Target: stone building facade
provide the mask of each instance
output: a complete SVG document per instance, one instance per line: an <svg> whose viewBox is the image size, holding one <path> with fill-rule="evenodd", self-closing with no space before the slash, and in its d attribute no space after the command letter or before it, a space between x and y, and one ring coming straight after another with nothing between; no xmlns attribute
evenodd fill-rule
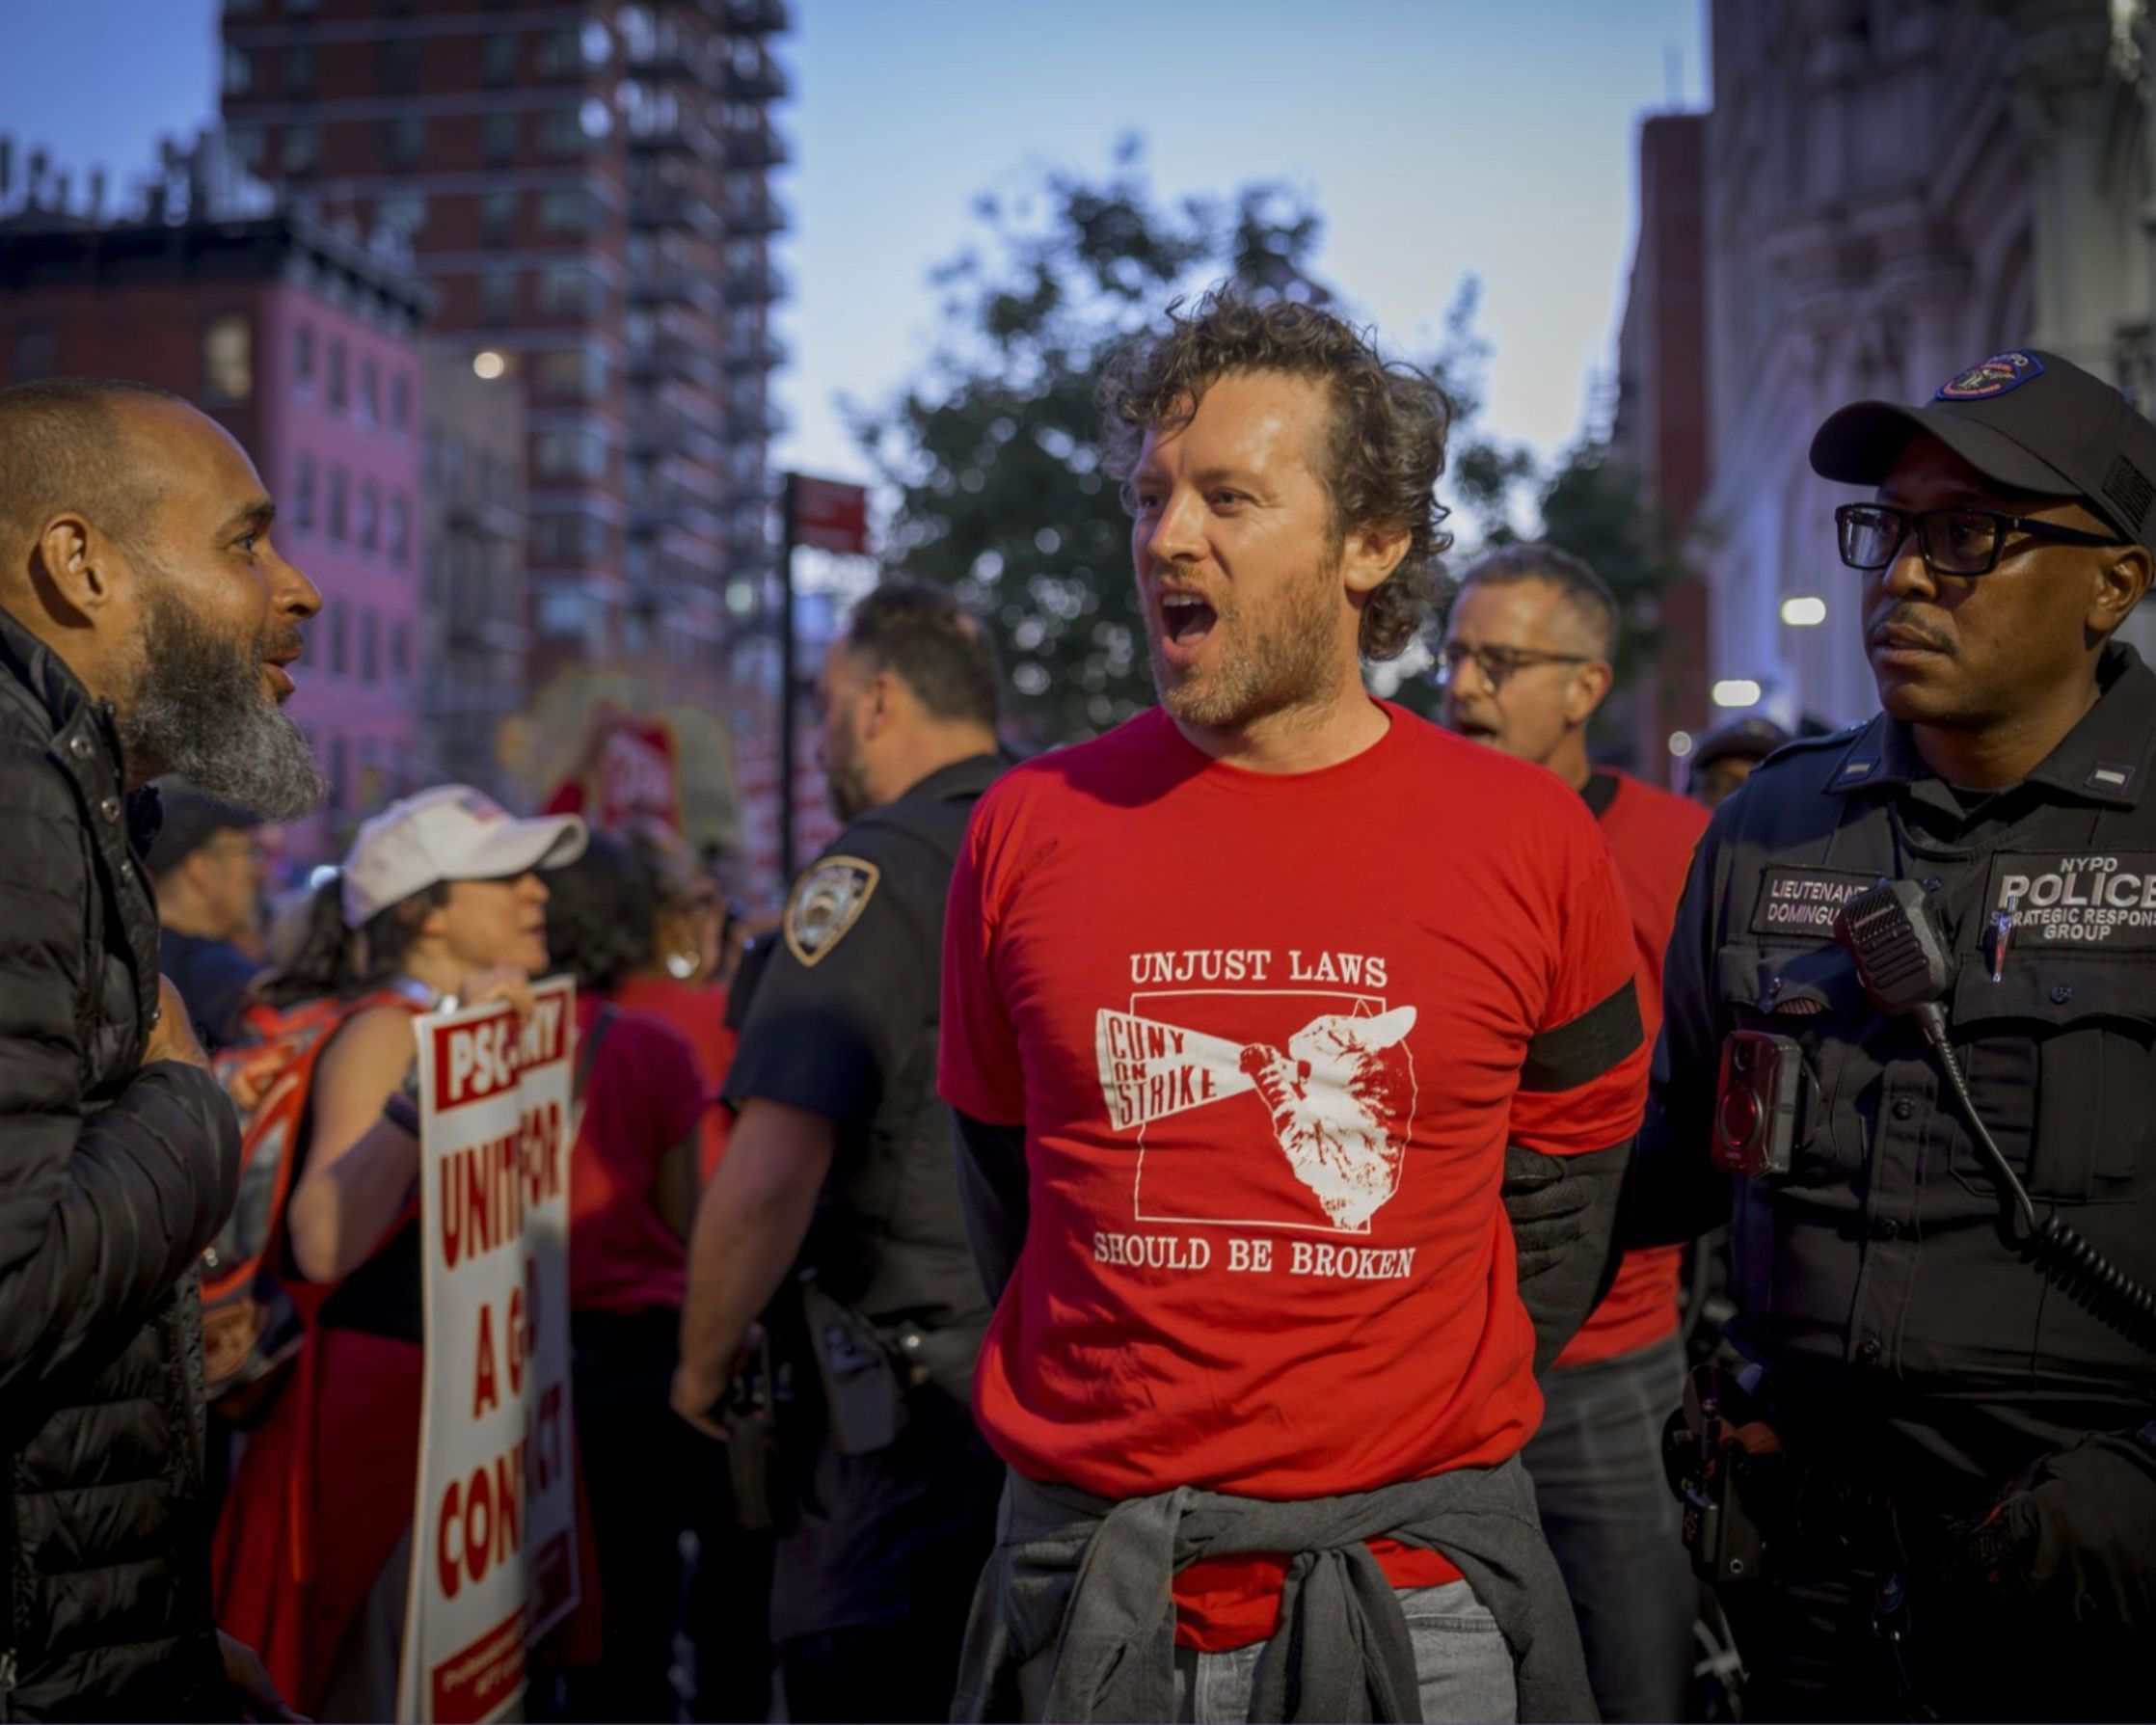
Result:
<svg viewBox="0 0 2156 1725"><path fill-rule="evenodd" d="M2141 0L1712 0L1713 95L1705 148L1711 472L1688 548L1712 595L1709 680L1756 680L1770 716L1853 721L1876 707L1858 635L1858 579L1836 559L1830 511L1851 494L1812 474L1806 456L1813 430L1834 407L1868 395L1919 402L1956 371L2005 347L2046 348L2119 384L2146 411L2156 406L2156 229L2146 212L2156 207L2156 30ZM1804 628L1782 621L1786 599L1822 599L1824 622ZM2129 628L2145 652L2156 645L2156 617L2147 606Z"/></svg>

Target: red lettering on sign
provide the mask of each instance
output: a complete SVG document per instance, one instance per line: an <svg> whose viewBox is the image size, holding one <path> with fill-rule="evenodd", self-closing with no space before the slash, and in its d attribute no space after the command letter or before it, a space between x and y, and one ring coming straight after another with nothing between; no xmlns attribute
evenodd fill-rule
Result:
<svg viewBox="0 0 2156 1725"><path fill-rule="evenodd" d="M472 1417L476 1420L501 1402L497 1380L494 1331L491 1302L480 1306L477 1334L477 1356ZM522 1365L520 1342L516 1333L518 1322L518 1294L512 1289L510 1313L511 1336L510 1371L512 1394L519 1388Z"/></svg>
<svg viewBox="0 0 2156 1725"><path fill-rule="evenodd" d="M493 1715L526 1680L526 1611L521 1609L472 1642L436 1663L431 1673L432 1717L439 1725L472 1725Z"/></svg>
<svg viewBox="0 0 2156 1725"><path fill-rule="evenodd" d="M521 1394L527 1341L525 1320L525 1307L521 1289L511 1288L508 1308L509 1376L512 1394Z"/></svg>
<svg viewBox="0 0 2156 1725"><path fill-rule="evenodd" d="M443 1598L453 1600L466 1582L477 1585L497 1564L508 1562L522 1550L525 1515L526 1445L523 1442L460 1480L449 1481L437 1517L435 1561Z"/></svg>

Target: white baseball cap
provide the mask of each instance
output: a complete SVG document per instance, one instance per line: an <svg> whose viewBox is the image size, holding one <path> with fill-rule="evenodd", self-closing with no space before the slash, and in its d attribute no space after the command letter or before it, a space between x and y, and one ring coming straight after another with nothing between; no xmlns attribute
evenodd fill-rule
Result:
<svg viewBox="0 0 2156 1725"><path fill-rule="evenodd" d="M577 815L524 819L511 816L482 793L463 785L439 786L399 800L362 825L341 869L342 921L357 930L381 911L440 881L512 878L532 871L561 867L579 858L588 844L585 824Z"/></svg>

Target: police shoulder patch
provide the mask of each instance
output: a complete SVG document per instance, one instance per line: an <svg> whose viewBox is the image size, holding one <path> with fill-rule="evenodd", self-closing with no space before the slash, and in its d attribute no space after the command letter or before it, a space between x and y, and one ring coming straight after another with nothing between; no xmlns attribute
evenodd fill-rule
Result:
<svg viewBox="0 0 2156 1725"><path fill-rule="evenodd" d="M852 856L835 855L822 858L798 879L787 903L783 926L785 941L795 958L805 966L814 966L842 940L863 913L880 879L880 869L874 863Z"/></svg>
<svg viewBox="0 0 2156 1725"><path fill-rule="evenodd" d="M1933 399L1943 401L1984 399L2001 395L2044 373L2044 366L2034 355L2017 350L1995 355L1961 372L1939 388Z"/></svg>

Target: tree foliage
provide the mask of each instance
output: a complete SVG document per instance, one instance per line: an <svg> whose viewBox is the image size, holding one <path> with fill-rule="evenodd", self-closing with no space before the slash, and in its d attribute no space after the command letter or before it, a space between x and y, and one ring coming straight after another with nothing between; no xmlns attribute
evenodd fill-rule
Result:
<svg viewBox="0 0 2156 1725"><path fill-rule="evenodd" d="M1123 141L1105 178L1054 170L1013 195L984 197L976 206L985 240L936 273L943 295L943 343L923 376L888 405L851 412L856 434L895 501L884 554L893 573L948 586L996 629L1013 701L1013 729L1036 743L1078 740L1118 722L1153 699L1130 563L1129 524L1116 481L1103 471L1093 390L1102 364L1118 347L1157 323L1167 304L1225 279L1256 295L1333 305L1336 296L1311 273L1323 220L1300 196L1277 184L1251 184L1226 197L1165 202L1153 192L1135 140ZM1469 514L1503 516L1507 492L1528 472L1523 454L1455 444L1460 494ZM1448 314L1446 348L1430 362L1469 409L1487 349L1473 334L1474 283L1468 283Z"/></svg>
<svg viewBox="0 0 2156 1725"><path fill-rule="evenodd" d="M1544 538L1587 561L1611 589L1618 602L1621 628L1616 671L1617 687L1622 689L1654 673L1660 646L1659 595L1684 573L1671 547L1666 526L1651 503L1642 475L1603 443L1581 442L1565 454L1544 486L1541 508Z"/></svg>

